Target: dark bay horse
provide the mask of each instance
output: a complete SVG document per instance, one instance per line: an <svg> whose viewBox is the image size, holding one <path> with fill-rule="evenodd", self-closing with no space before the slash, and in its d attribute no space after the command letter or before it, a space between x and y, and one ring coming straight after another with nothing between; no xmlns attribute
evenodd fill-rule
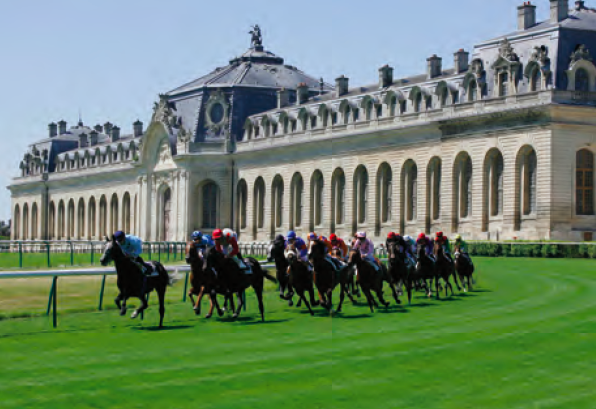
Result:
<svg viewBox="0 0 596 409"><path fill-rule="evenodd" d="M214 306L217 305L217 309L219 316L223 316L223 312L219 307L217 300L213 300L214 296L212 293L217 286L217 282L215 274L211 271L203 271L203 265L204 261L200 249L194 242L189 242L186 248L186 261L191 267L190 279L191 287L188 294L193 305L193 309L196 315L200 315L202 298L206 293L210 298L210 311L204 318L211 318ZM197 296L196 303L193 296Z"/></svg>
<svg viewBox="0 0 596 409"><path fill-rule="evenodd" d="M263 291L265 278L277 284L276 279L270 275L266 270L262 268L259 262L253 258L247 258L243 261L251 267L251 273L247 274L241 270L237 263L223 254L217 251L214 246L206 249L203 259L203 271L210 271L215 270L217 273L217 279L218 285L210 291L214 297L216 292L225 293L227 300L233 294L237 294L238 306L233 315L233 319L239 316L243 303L242 295L248 287L253 287L257 298L262 321L264 321ZM216 299L212 297L217 306Z"/></svg>
<svg viewBox="0 0 596 409"><path fill-rule="evenodd" d="M276 239L270 247L269 252L268 261L274 261L276 268L276 277L279 284L280 298L288 301L289 306L294 305L291 297L286 297L286 291L291 294L291 287L289 287L288 262L284 254L285 248L285 241Z"/></svg>
<svg viewBox="0 0 596 409"><path fill-rule="evenodd" d="M467 292L467 288L468 290L472 290L473 277L472 278L475 268L468 255L463 253L459 247L460 246L455 245L454 248L455 252L454 253L455 258L454 262L454 266L459 276L464 292ZM467 279L467 287L466 289L466 281Z"/></svg>
<svg viewBox="0 0 596 409"><path fill-rule="evenodd" d="M335 268L332 261L327 256L327 246L320 240L311 241L309 257L314 267L313 280L317 288L321 305L332 313L332 292L339 283L340 286L340 301L336 312L341 312L342 307L347 289L349 270L348 266Z"/></svg>
<svg viewBox="0 0 596 409"><path fill-rule="evenodd" d="M285 254L290 270L288 286L291 292L288 296L291 299L294 289L299 298L298 307L304 302L312 316L314 314L310 305L315 306L319 305L319 301L316 301L314 297L313 275L304 261L300 260L297 251L293 245L288 245ZM305 292L309 294L310 298L310 304L305 296Z"/></svg>
<svg viewBox="0 0 596 409"><path fill-rule="evenodd" d="M410 282L412 283L421 279L424 287L429 298L432 296L432 282L435 280L437 298L439 298L439 282L436 270L436 263L426 253L425 247L426 245L422 243L417 243L417 261L414 278Z"/></svg>
<svg viewBox="0 0 596 409"><path fill-rule="evenodd" d="M385 307L389 307L389 302L386 301L383 296L383 290L384 272L381 268L377 271L370 263L362 258L360 252L353 249L350 253L348 265L356 267L358 272L357 279L358 283L368 302L371 312L374 312L374 307L378 305L371 292L375 292L379 300ZM396 290L392 288L394 292Z"/></svg>
<svg viewBox="0 0 596 409"><path fill-rule="evenodd" d="M452 260L446 256L444 248L440 243L436 241L434 245L434 252L436 260L436 265L437 281L439 277L442 278L445 283L445 296L448 296L448 289L451 289L451 294L454 295L453 287L450 281L450 277L453 276L457 287L459 291L459 285ZM438 292L437 297L438 299Z"/></svg>
<svg viewBox="0 0 596 409"><path fill-rule="evenodd" d="M414 284L413 280L415 273L415 265L409 261L407 256L398 242L389 242L387 246L388 264L389 266L388 273L395 285L399 288L403 285L408 293L408 300L411 305L412 292Z"/></svg>
<svg viewBox="0 0 596 409"><path fill-rule="evenodd" d="M354 296L360 297L360 293L357 281L356 280L356 271L353 267L348 269L348 276L347 280L348 284L346 290L346 294L353 304L355 304ZM343 254L342 250L338 247L333 247L331 251L331 257L343 263L344 262L343 258Z"/></svg>
<svg viewBox="0 0 596 409"><path fill-rule="evenodd" d="M167 287L172 285L179 280L179 276L176 274L169 275L161 263L155 261L151 262L154 269L158 272L157 276L146 277L141 270L140 266L128 257L124 253L119 243L113 238L106 243L104 251L100 261L103 266L107 266L112 261L114 261L117 275L117 285L120 292L114 301L120 310L120 315L126 314L126 303L129 298L133 297L141 299L141 305L132 313L131 318L135 318L141 313L148 308L147 298L148 294L155 290L158 295L159 303L160 321L159 328L163 328L163 320L165 312L165 296Z"/></svg>

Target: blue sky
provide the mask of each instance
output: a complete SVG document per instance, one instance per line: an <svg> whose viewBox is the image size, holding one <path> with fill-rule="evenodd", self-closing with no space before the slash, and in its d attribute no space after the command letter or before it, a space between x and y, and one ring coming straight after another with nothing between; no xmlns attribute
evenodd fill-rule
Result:
<svg viewBox="0 0 596 409"><path fill-rule="evenodd" d="M424 72L427 57L436 54L443 57L446 69L452 66L453 52L460 48L470 50L475 43L516 30L518 0L367 0L301 0L297 2L284 0L236 0L214 1L192 0L21 0L1 0L0 25L0 145L4 160L0 170L0 219L10 218L10 193L4 188L18 172L18 164L29 144L46 136L48 123L64 119L71 124L77 121L80 109L85 123L92 125L110 120L128 133L137 118L148 124L152 106L158 95L205 74L245 51L250 44L249 27L258 23L263 31L265 47L310 74L330 82L343 73L350 78L351 85L364 85L377 81L377 68L387 63L394 66L396 77ZM539 21L548 18L549 0L536 0Z"/></svg>

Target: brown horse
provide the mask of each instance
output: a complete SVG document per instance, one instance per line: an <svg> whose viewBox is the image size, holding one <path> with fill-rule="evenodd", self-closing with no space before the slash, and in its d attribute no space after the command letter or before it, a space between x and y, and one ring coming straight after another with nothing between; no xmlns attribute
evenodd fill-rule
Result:
<svg viewBox="0 0 596 409"><path fill-rule="evenodd" d="M336 312L341 312L342 306L344 301L348 280L348 267L335 266L328 255L327 250L327 246L321 240L316 240L310 243L310 252L309 257L314 267L313 279L318 291L321 306L333 313L332 302L332 292L339 283L340 286L340 301Z"/></svg>
<svg viewBox="0 0 596 409"><path fill-rule="evenodd" d="M138 264L125 255L120 245L116 239L112 236L112 240L107 241L100 263L105 267L114 260L117 276L117 285L120 292L114 301L120 310L120 315L126 314L126 303L129 297L139 298L142 304L132 313L131 318L135 318L148 308L147 298L148 294L155 290L158 293L160 318L159 328L163 328L163 320L165 313L165 295L167 287L172 285L180 279L176 274L170 275L159 262L151 262L153 268L158 272L157 276L146 277Z"/></svg>
<svg viewBox="0 0 596 409"><path fill-rule="evenodd" d="M284 299L290 299L294 296L294 289L299 297L298 308L303 301L308 309L311 315L315 315L311 308L311 304L315 306L319 305L319 301L316 301L314 297L313 275L307 264L299 259L297 249L290 243L285 251L285 257L289 266L289 272L290 270L288 287L290 292ZM310 304L305 296L306 291L310 297Z"/></svg>
<svg viewBox="0 0 596 409"><path fill-rule="evenodd" d="M416 282L421 280L424 288L425 288L428 298L431 298L432 294L432 283L435 279L437 298L439 298L439 278L436 272L436 262L426 254L426 244L418 242L417 245L417 262L414 276L410 282Z"/></svg>
<svg viewBox="0 0 596 409"><path fill-rule="evenodd" d="M250 268L250 275L242 270L235 261L216 250L215 247L210 247L205 252L203 258L203 271L210 271L215 270L217 273L217 285L211 290L212 296L218 292L226 294L226 299L231 298L231 294L236 294L238 305L233 314L234 319L239 316L243 303L243 293L249 287L253 288L257 297L261 317L264 322L263 291L265 278L277 284L276 279L269 274L260 264L256 259L250 258L243 259ZM212 298L217 306L216 299Z"/></svg>
<svg viewBox="0 0 596 409"><path fill-rule="evenodd" d="M292 290L289 285L288 268L288 262L284 254L285 246L285 241L281 240L284 236L278 236L269 249L268 262L274 261L276 268L276 277L279 284L279 296L281 299L288 300L288 305L291 306L293 305L292 297L286 297L286 290L290 294Z"/></svg>
<svg viewBox="0 0 596 409"><path fill-rule="evenodd" d="M378 305L372 294L372 291L376 293L379 300L385 307L389 307L389 302L386 301L383 296L383 289L384 273L382 269L377 270L367 261L362 258L360 252L353 249L350 253L348 265L356 267L358 272L357 280L368 302L371 312L374 312L374 307Z"/></svg>
<svg viewBox="0 0 596 409"><path fill-rule="evenodd" d="M217 306L218 315L222 316L223 312L219 307L216 299L214 303L212 291L217 288L217 282L215 274L211 271L203 271L203 265L204 261L200 250L195 242L188 242L186 249L186 261L191 267L190 279L191 287L188 293L189 298L192 303L195 314L199 316L201 309L201 300L206 293L210 298L210 309L205 318L211 318L213 312L214 306ZM193 296L197 296L196 303Z"/></svg>
<svg viewBox="0 0 596 409"><path fill-rule="evenodd" d="M408 293L408 298L409 304L411 304L412 292L414 284L415 266L408 259L405 253L399 243L395 241L387 242L388 265L389 263L388 274L398 288L401 288L402 284L405 286Z"/></svg>
<svg viewBox="0 0 596 409"><path fill-rule="evenodd" d="M464 292L471 291L472 289L472 283L474 282L473 275L475 268L468 254L462 252L457 243L454 247L454 254L455 258L454 263L455 269L459 276ZM467 289L466 286L466 279L467 281Z"/></svg>
<svg viewBox="0 0 596 409"><path fill-rule="evenodd" d="M442 278L445 283L445 296L448 296L448 289L450 289L453 296L454 294L453 286L450 281L450 277L453 275L455 279L457 286L459 290L459 286L455 272L454 266L452 260L446 256L443 245L437 241L435 241L434 246L434 252L436 260L436 269L437 277L436 279L438 283L439 278ZM437 289L437 300L439 297L439 292Z"/></svg>

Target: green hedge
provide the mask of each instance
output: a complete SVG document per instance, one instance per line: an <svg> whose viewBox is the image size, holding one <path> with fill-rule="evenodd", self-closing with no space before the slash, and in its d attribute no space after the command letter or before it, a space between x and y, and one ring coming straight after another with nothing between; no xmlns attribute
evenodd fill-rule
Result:
<svg viewBox="0 0 596 409"><path fill-rule="evenodd" d="M596 259L596 244L575 244L539 243L502 243L480 242L468 242L470 255L494 257L530 257L553 258L589 258Z"/></svg>

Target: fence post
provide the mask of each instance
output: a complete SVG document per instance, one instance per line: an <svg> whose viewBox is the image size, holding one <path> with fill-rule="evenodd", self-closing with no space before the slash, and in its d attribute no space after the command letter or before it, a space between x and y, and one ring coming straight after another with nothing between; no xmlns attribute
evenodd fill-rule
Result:
<svg viewBox="0 0 596 409"><path fill-rule="evenodd" d="M152 261L152 246L150 241L148 244L149 251L148 249L148 256L150 261Z"/></svg>
<svg viewBox="0 0 596 409"><path fill-rule="evenodd" d="M51 266L51 258L50 247L50 243L48 242L46 242L47 261L47 267L50 268Z"/></svg>
<svg viewBox="0 0 596 409"><path fill-rule="evenodd" d="M70 265L73 266L74 266L74 257L73 250L74 252L72 240L68 242L70 249Z"/></svg>
<svg viewBox="0 0 596 409"><path fill-rule="evenodd" d="M158 247L158 262L162 263L161 262L161 242L159 242L157 243Z"/></svg>
<svg viewBox="0 0 596 409"><path fill-rule="evenodd" d="M182 302L186 302L187 291L189 279L189 274L187 271L186 275L184 288L183 293L183 295Z"/></svg>
<svg viewBox="0 0 596 409"><path fill-rule="evenodd" d="M22 246L22 242L18 242L19 256L19 268L22 268L23 266L23 261Z"/></svg>
<svg viewBox="0 0 596 409"><path fill-rule="evenodd" d="M55 289L55 281L53 278L52 283L52 285L50 291L48 302L47 310L46 315L50 315L49 314L51 310L52 302L54 297Z"/></svg>
<svg viewBox="0 0 596 409"><path fill-rule="evenodd" d="M246 299L246 292L244 291L243 290L242 295L243 309L245 312L247 308Z"/></svg>
<svg viewBox="0 0 596 409"><path fill-rule="evenodd" d="M91 265L94 265L94 245L92 241L90 245L91 247L91 261L90 259Z"/></svg>
<svg viewBox="0 0 596 409"><path fill-rule="evenodd" d="M167 256L167 261L171 260L170 259L170 244L169 242L165 242L166 246Z"/></svg>
<svg viewBox="0 0 596 409"><path fill-rule="evenodd" d="M103 300L105 285L106 279L106 275L104 275L102 281L99 298L99 302L98 309L99 310L101 311L103 306Z"/></svg>

